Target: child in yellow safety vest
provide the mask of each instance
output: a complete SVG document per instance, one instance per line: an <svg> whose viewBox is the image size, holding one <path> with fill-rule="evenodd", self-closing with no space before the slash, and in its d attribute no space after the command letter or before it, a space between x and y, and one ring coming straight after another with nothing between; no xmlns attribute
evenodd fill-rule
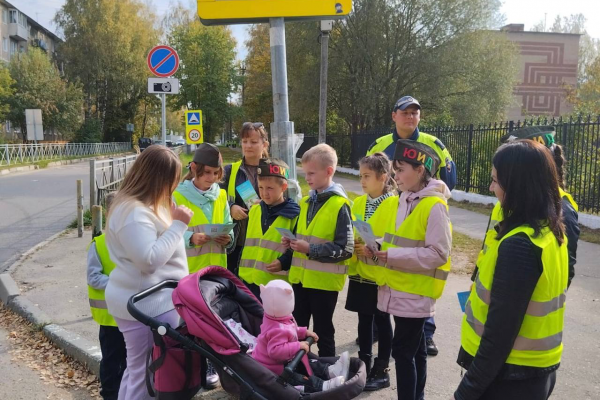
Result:
<svg viewBox="0 0 600 400"><path fill-rule="evenodd" d="M287 280L288 272L291 266L293 250L285 248L281 242L282 235L278 228L287 230L291 232L295 230L300 208L294 200L285 198L284 194L288 187L289 167L284 161L276 159L260 159L257 171L258 183L261 202L251 207L249 214L249 218L244 248L242 254L239 269L239 276L253 293L260 299L260 284L265 285L274 279Z"/></svg>
<svg viewBox="0 0 600 400"><path fill-rule="evenodd" d="M233 243L233 231L215 236L206 231L209 224L231 224L232 222L225 190L221 189L218 183L223 177L222 157L217 146L203 142L197 149L189 166L190 170L173 194L173 199L177 206L184 205L192 210L194 214L189 224L188 231L184 234L189 272L194 273L208 266L216 266L227 267L227 258L226 251Z"/></svg>
<svg viewBox="0 0 600 400"><path fill-rule="evenodd" d="M333 148L325 144L319 144L306 151L302 158L302 165L307 183L311 189L308 195L301 200L295 239L283 238L282 243L294 250L293 257L288 279L293 286L295 297L294 316L299 326L308 326L312 317L314 330L319 337L318 345L320 357L335 357L335 329L333 323L333 317L339 293L344 287L348 270L348 262L354 250L354 235L349 201L343 187L333 182L333 177L337 164L337 154Z"/></svg>
<svg viewBox="0 0 600 400"><path fill-rule="evenodd" d="M87 262L87 277L89 302L93 319L99 324L99 339L102 355L100 367L101 396L105 399L117 399L122 377L126 367L126 347L123 335L119 330L115 321L108 311L105 299L105 289L108 283L110 273L115 268L115 264L110 258L104 233L93 239L88 249ZM105 199L107 212L114 197L114 193L109 193Z"/></svg>
<svg viewBox="0 0 600 400"><path fill-rule="evenodd" d="M386 268L375 278L379 286L377 309L394 315L395 329L392 345L392 356L395 360L398 398L412 400L423 399L427 370L427 354L424 327L427 318L434 316L436 301L442 294L450 268L451 228L447 205L450 192L444 181L433 178L441 161L435 151L428 146L411 140L398 140L395 149L393 167L398 188L401 192L395 217L390 218L383 237L381 250L373 252L366 246L363 251L367 257L376 257Z"/></svg>
<svg viewBox="0 0 600 400"><path fill-rule="evenodd" d="M356 233L355 238L355 257L351 258L350 267L352 273L349 277L348 293L345 308L350 311L358 313L358 331L359 357L365 364L367 368L367 382L364 391L373 391L385 388L390 386L390 379L388 374L393 332L391 322L390 315L377 309L377 301L378 291L377 278L385 272L385 264L375 257L369 258L364 256L364 248L367 243ZM398 196L389 158L383 153L379 152L363 158L359 161L360 175L360 182L365 194L355 199L352 210L355 219L369 224L374 235L378 237L383 237L387 224L398 208ZM378 350L378 355L371 370L373 344L374 340L374 328L377 328L379 341ZM378 247L371 248L374 252ZM369 245L374 246L374 242Z"/></svg>

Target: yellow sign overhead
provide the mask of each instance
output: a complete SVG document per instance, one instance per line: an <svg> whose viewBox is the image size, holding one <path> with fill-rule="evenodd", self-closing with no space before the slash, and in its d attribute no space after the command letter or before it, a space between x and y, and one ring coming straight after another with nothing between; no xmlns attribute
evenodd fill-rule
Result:
<svg viewBox="0 0 600 400"><path fill-rule="evenodd" d="M198 14L203 24L208 25L220 25L242 23L268 22L269 18L283 17L289 20L304 19L331 19L343 17L349 14L352 9L352 0L198 0Z"/></svg>

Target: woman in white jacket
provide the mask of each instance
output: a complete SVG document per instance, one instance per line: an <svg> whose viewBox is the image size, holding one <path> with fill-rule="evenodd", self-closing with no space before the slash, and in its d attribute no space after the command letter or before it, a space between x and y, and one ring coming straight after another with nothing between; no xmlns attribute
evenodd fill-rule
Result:
<svg viewBox="0 0 600 400"><path fill-rule="evenodd" d="M125 178L115 199L107 221L107 245L111 258L116 264L115 270L111 273L106 290L106 301L109 312L113 315L125 339L127 352L127 367L124 373L119 392L119 400L150 399L145 386L145 357L153 342L150 328L134 319L127 310L128 299L133 295L166 279L178 280L188 275L188 269L183 237L193 213L185 206L175 207L171 201L171 196L181 177L181 164L177 156L168 148L161 146L150 146L143 152ZM163 291L149 301L137 303L144 313L174 326L178 326L179 318L172 306L170 291Z"/></svg>

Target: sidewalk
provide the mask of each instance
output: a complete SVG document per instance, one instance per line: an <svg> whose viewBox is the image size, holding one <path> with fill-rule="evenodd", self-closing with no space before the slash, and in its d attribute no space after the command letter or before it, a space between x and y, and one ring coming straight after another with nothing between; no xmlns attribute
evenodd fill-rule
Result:
<svg viewBox="0 0 600 400"><path fill-rule="evenodd" d="M92 234L87 230L83 238L79 238L74 230L60 235L47 245L15 265L8 271L17 283L23 298L32 302L56 324L73 333L70 338L97 345L98 328L90 316L88 307L86 281L86 249ZM596 267L600 254L600 246L581 242L578 256L577 275L569 292L564 340L565 350L553 399L591 399L600 398L600 371L597 367L600 356L600 344L597 339L600 332L600 275ZM429 358L426 398L432 400L448 400L460 381L461 370L455 362L460 344L460 330L462 315L456 297L457 292L467 290L471 283L468 276L451 273L443 296L438 302L436 319L438 327L435 338L441 353L437 357ZM340 295L335 318L337 352L350 351L353 356L357 356L358 347L353 343L356 337L357 315L344 309L346 294L346 289ZM451 214L455 231L464 233L476 239L483 238L487 223L487 216L452 207ZM392 387L378 392L362 394L359 398L396 399L395 371L392 364ZM345 186L347 190L358 193L362 192L359 182L350 179L338 178L334 180ZM230 398L221 389L207 393L199 398Z"/></svg>

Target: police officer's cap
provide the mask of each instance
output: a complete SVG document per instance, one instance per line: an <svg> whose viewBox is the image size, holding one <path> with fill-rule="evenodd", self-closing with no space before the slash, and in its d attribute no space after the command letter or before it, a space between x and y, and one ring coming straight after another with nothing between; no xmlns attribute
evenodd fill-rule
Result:
<svg viewBox="0 0 600 400"><path fill-rule="evenodd" d="M394 112L398 110L404 110L410 106L412 105L416 105L420 110L421 108L420 103L414 98L410 96L403 96L396 102L393 110Z"/></svg>

